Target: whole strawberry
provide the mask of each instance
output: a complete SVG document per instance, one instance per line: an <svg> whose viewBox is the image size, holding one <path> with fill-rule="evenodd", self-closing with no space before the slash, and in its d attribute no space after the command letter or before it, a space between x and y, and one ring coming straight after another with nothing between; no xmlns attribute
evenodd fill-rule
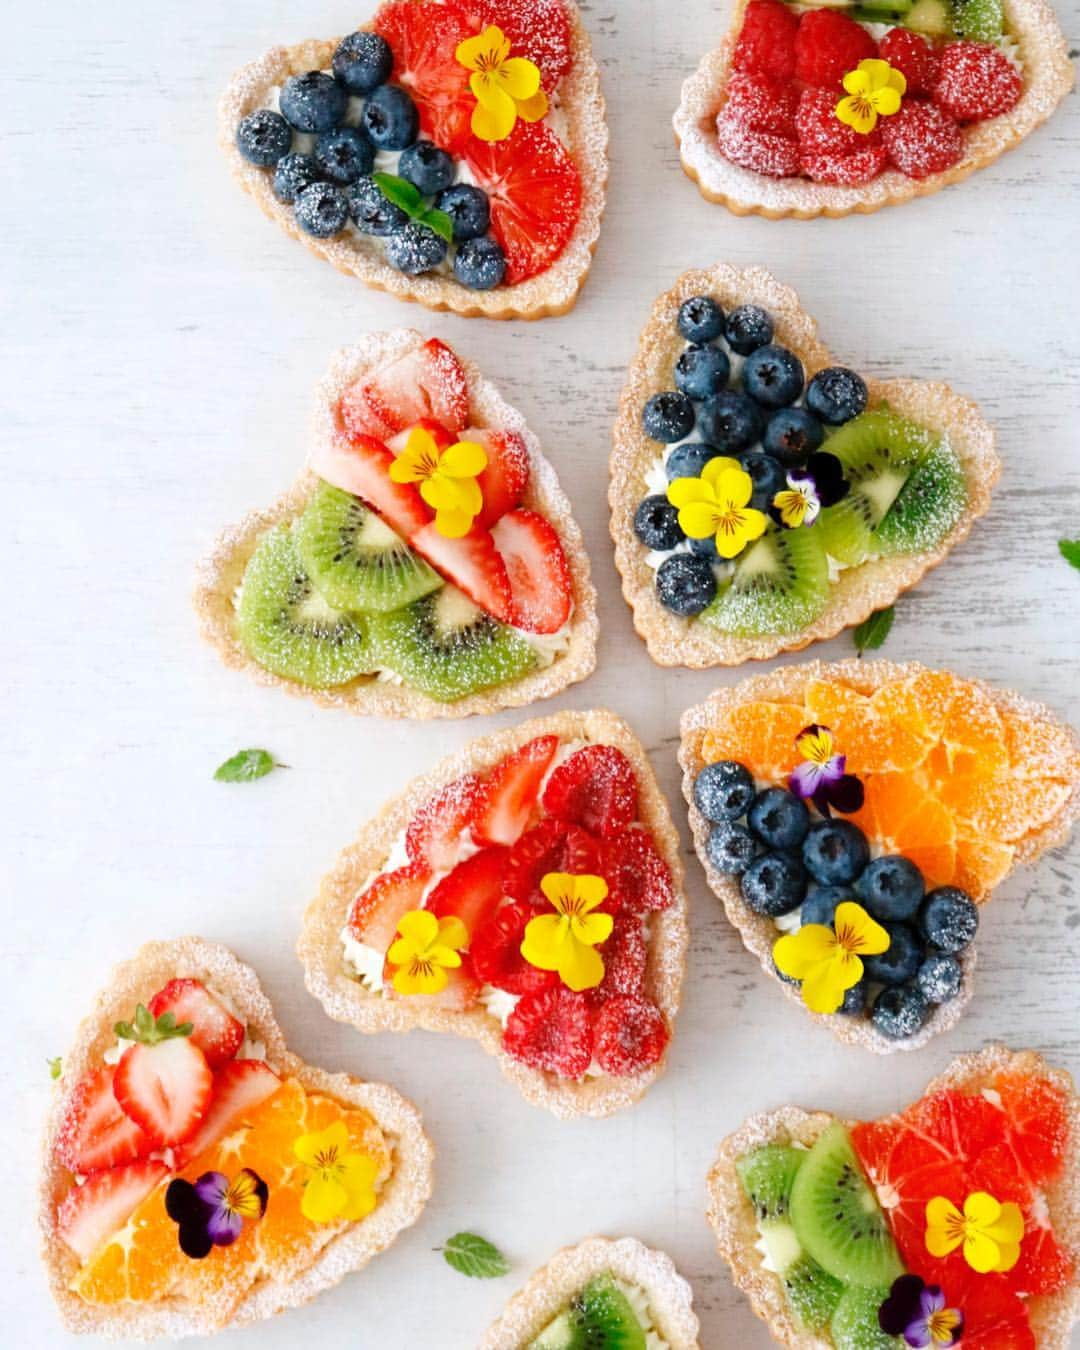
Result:
<svg viewBox="0 0 1080 1350"><path fill-rule="evenodd" d="M161 1148L179 1144L194 1134L210 1103L213 1077L205 1056L192 1039L193 1023L177 1024L175 1013L168 1010L156 1018L143 1004L137 1006L134 1023L118 1022L113 1030L120 1039L134 1042L120 1057L113 1080L113 1092L121 1110Z"/></svg>

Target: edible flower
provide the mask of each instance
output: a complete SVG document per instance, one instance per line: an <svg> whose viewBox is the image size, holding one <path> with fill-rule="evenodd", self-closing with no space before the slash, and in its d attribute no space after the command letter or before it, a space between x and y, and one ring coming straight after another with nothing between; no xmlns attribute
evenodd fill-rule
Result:
<svg viewBox="0 0 1080 1350"><path fill-rule="evenodd" d="M813 525L822 508L835 504L848 494L851 486L844 475L842 463L835 455L822 451L810 456L805 466L791 471L787 476L787 489L774 494L772 506L781 523L788 528Z"/></svg>
<svg viewBox="0 0 1080 1350"><path fill-rule="evenodd" d="M902 1336L907 1345L922 1350L932 1347L953 1347L963 1335L964 1321L961 1310L946 1306L947 1300L940 1286L927 1284L918 1275L906 1274L894 1281L889 1296L879 1308L878 1317L880 1327L887 1335Z"/></svg>
<svg viewBox="0 0 1080 1350"><path fill-rule="evenodd" d="M846 772L846 755L836 752L834 738L829 728L815 723L801 730L794 740L804 760L794 768L788 780L790 790L798 797L811 801L823 816L830 817L832 808L847 815L862 808L865 790L859 778Z"/></svg>
<svg viewBox="0 0 1080 1350"><path fill-rule="evenodd" d="M868 135L874 130L879 116L889 116L895 114L901 106L901 99L907 88L905 76L882 59L872 58L862 60L856 69L845 74L842 82L848 96L840 100L835 109L836 118L862 135Z"/></svg>
<svg viewBox="0 0 1080 1350"><path fill-rule="evenodd" d="M1012 1202L1002 1204L987 1192L977 1191L967 1195L962 1213L946 1196L935 1196L926 1204L926 1248L933 1257L944 1257L962 1245L964 1259L971 1268L980 1274L1009 1271L1019 1259L1021 1238L1024 1232L1024 1220L1018 1205Z"/></svg>
<svg viewBox="0 0 1080 1350"><path fill-rule="evenodd" d="M397 484L420 483L420 496L435 512L435 526L439 533L448 538L459 538L468 533L475 517L483 507L482 493L476 478L488 464L486 452L474 441L463 441L443 446L425 426L417 425L410 430L405 446L390 465L390 479Z"/></svg>
<svg viewBox="0 0 1080 1350"><path fill-rule="evenodd" d="M604 961L594 948L610 936L613 928L612 915L592 913L609 895L605 879L594 874L552 873L545 874L540 883L541 891L557 912L533 918L526 926L520 950L526 961L538 969L557 972L564 984L576 992L598 986L604 977Z"/></svg>
<svg viewBox="0 0 1080 1350"><path fill-rule="evenodd" d="M321 1224L340 1219L358 1222L374 1209L376 1201L374 1186L379 1167L371 1156L349 1151L350 1140L345 1122L339 1119L323 1131L305 1134L295 1140L293 1146L294 1155L309 1170L302 1187L301 1212L310 1222Z"/></svg>
<svg viewBox="0 0 1080 1350"><path fill-rule="evenodd" d="M678 510L679 525L688 537L698 539L714 537L718 553L725 559L733 559L750 543L762 535L768 523L767 515L749 506L753 490L752 480L735 459L718 455L706 463L699 477L678 477L668 485L667 498Z"/></svg>
<svg viewBox="0 0 1080 1350"><path fill-rule="evenodd" d="M511 57L511 42L497 26L489 25L480 33L461 42L454 51L457 62L472 72L469 79L470 88L477 101L471 117L471 130L479 139L490 142L505 140L510 135L518 118L526 122L536 122L544 117L548 109L548 100L540 85L540 70L532 61L522 57Z"/></svg>
<svg viewBox="0 0 1080 1350"><path fill-rule="evenodd" d="M387 961L395 968L391 983L396 992L405 995L423 994L432 995L441 992L447 985L449 977L447 971L461 966L460 949L468 943L468 932L464 923L455 916L439 918L429 910L420 909L407 912L397 924L398 936L387 952Z"/></svg>
<svg viewBox="0 0 1080 1350"><path fill-rule="evenodd" d="M181 1250L190 1258L200 1260L206 1257L214 1246L229 1246L239 1237L245 1220L257 1221L265 1213L268 1197L268 1185L252 1170L244 1167L231 1181L223 1173L212 1171L203 1174L193 1183L177 1177L168 1185L165 1197L166 1212L178 1226L178 1239Z"/></svg>
<svg viewBox="0 0 1080 1350"><path fill-rule="evenodd" d="M836 1012L841 1005L846 991L856 985L863 976L862 955L880 954L890 947L890 936L860 905L846 900L837 906L832 927L819 924L808 924L778 939L773 948L773 960L783 974L802 982L802 998L811 1011L828 1014Z"/></svg>

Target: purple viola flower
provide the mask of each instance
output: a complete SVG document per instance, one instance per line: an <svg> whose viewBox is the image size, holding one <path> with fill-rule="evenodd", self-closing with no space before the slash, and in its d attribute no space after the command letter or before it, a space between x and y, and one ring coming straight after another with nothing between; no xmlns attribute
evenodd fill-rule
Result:
<svg viewBox="0 0 1080 1350"><path fill-rule="evenodd" d="M833 809L847 815L859 810L864 802L864 788L859 778L846 772L846 755L834 752L834 740L830 729L814 723L802 730L796 738L796 745L803 757L803 762L796 766L789 778L789 787L794 794L813 803L822 815L828 817Z"/></svg>
<svg viewBox="0 0 1080 1350"><path fill-rule="evenodd" d="M964 1326L963 1315L959 1309L948 1307L944 1291L938 1285L926 1285L918 1275L905 1275L898 1278L892 1286L889 1297L880 1306L878 1316L880 1328L888 1335L903 1336L906 1344L916 1350L935 1350L956 1345L962 1337Z"/></svg>
<svg viewBox="0 0 1080 1350"><path fill-rule="evenodd" d="M165 1196L166 1211L178 1225L178 1240L182 1251L193 1259L204 1259L214 1246L229 1246L239 1237L245 1220L259 1220L265 1211L268 1198L268 1186L253 1170L244 1168L231 1180L220 1172L206 1172L193 1183L179 1178L170 1183Z"/></svg>
<svg viewBox="0 0 1080 1350"><path fill-rule="evenodd" d="M792 529L813 524L823 508L836 504L850 491L850 485L844 475L842 462L834 455L824 450L811 455L804 467L792 470L787 476L787 488L775 494L771 504L774 516L786 527Z"/></svg>

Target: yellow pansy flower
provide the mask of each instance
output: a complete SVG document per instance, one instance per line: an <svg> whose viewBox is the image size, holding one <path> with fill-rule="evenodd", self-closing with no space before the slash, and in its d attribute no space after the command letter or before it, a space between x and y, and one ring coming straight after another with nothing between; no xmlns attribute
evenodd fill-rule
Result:
<svg viewBox="0 0 1080 1350"><path fill-rule="evenodd" d="M588 874L548 873L541 880L541 890L558 913L534 918L527 925L520 951L530 964L542 970L557 971L564 984L575 991L596 987L604 978L604 962L594 947L607 940L613 929L612 915L591 913L608 896L608 886L602 877Z"/></svg>
<svg viewBox="0 0 1080 1350"><path fill-rule="evenodd" d="M811 1012L835 1013L842 1003L846 991L858 983L864 973L861 955L875 955L886 951L890 945L889 933L855 902L843 902L837 906L832 927L818 924L808 924L778 939L773 948L774 963L782 973L802 982L802 998Z"/></svg>
<svg viewBox="0 0 1080 1350"><path fill-rule="evenodd" d="M1018 1262L1025 1225L1020 1208L1013 1202L1000 1203L989 1193L978 1191L968 1195L962 1212L945 1196L936 1196L927 1203L925 1242L931 1255L940 1259L962 1245L964 1259L971 1268L980 1274L1009 1271Z"/></svg>
<svg viewBox="0 0 1080 1350"><path fill-rule="evenodd" d="M879 116L889 116L895 114L901 106L901 99L907 88L905 76L882 59L871 58L861 61L856 69L845 74L842 82L848 96L840 100L835 109L837 118L860 134L867 135L874 130Z"/></svg>
<svg viewBox="0 0 1080 1350"><path fill-rule="evenodd" d="M431 995L441 992L448 982L447 970L461 966L460 949L468 943L468 932L464 923L454 915L439 919L431 911L422 909L407 912L397 925L398 936L387 952L387 961L395 968L391 983L395 991L404 995L426 994Z"/></svg>
<svg viewBox="0 0 1080 1350"><path fill-rule="evenodd" d="M511 42L497 26L490 25L477 35L461 42L455 50L456 61L471 71L469 86L477 101L471 117L471 130L479 139L490 142L505 140L510 135L518 117L527 122L536 122L544 117L548 109L548 100L540 85L540 71L532 61L522 57L511 57Z"/></svg>
<svg viewBox="0 0 1080 1350"><path fill-rule="evenodd" d="M483 507L482 492L475 478L487 465L487 454L478 443L466 440L442 447L426 427L417 425L410 430L404 447L390 467L390 479L398 484L419 483L421 498L436 512L435 527L443 535L452 539L464 536Z"/></svg>
<svg viewBox="0 0 1080 1350"><path fill-rule="evenodd" d="M293 1153L309 1171L303 1186L301 1212L312 1223L327 1223L337 1220L358 1221L375 1209L376 1199L374 1187L379 1168L375 1160L367 1155L349 1151L350 1141L346 1124L340 1119L323 1131L302 1135L294 1141Z"/></svg>
<svg viewBox="0 0 1080 1350"><path fill-rule="evenodd" d="M751 542L762 535L769 521L765 514L749 506L753 490L752 480L737 461L729 457L717 456L707 462L698 478L677 478L668 485L667 498L678 510L679 523L685 534L696 539L714 537L718 553L725 559L732 559Z"/></svg>

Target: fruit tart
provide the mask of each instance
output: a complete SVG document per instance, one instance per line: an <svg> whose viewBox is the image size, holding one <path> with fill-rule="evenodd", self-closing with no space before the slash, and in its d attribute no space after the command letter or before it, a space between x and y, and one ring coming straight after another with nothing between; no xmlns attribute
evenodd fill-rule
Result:
<svg viewBox="0 0 1080 1350"><path fill-rule="evenodd" d="M903 379L873 380L833 361L794 292L761 268L739 269L720 264L707 271L690 271L656 301L624 387L614 434L609 497L616 562L637 629L656 663L700 668L768 658L834 635L891 603L946 557L987 509L1000 470L991 429L974 404L942 384Z"/></svg>
<svg viewBox="0 0 1080 1350"><path fill-rule="evenodd" d="M228 531L202 565L195 598L203 632L231 666L248 670L261 681L355 713L421 718L463 716L522 704L556 693L591 673L595 663L595 597L581 535L553 470L523 420L473 364L463 361L444 343L407 329L372 334L338 353L317 393L314 438L307 471L285 496Z"/></svg>
<svg viewBox="0 0 1080 1350"><path fill-rule="evenodd" d="M732 30L685 83L674 124L684 170L708 200L722 203L738 214L804 218L864 213L931 193L989 164L1048 119L1072 86L1074 77L1063 35L1047 0L905 0L868 4L837 0L738 0Z"/></svg>
<svg viewBox="0 0 1080 1350"><path fill-rule="evenodd" d="M528 1100L561 1116L606 1116L638 1100L661 1073L679 1004L688 938L678 839L644 751L628 726L611 712L565 712L524 723L470 744L415 781L367 824L322 882L319 895L308 909L298 947L308 988L330 1016L367 1032L424 1028L476 1039Z"/></svg>
<svg viewBox="0 0 1080 1350"><path fill-rule="evenodd" d="M578 8L571 0L385 0L368 26L345 37L276 48L236 73L220 104L220 140L233 172L266 215L332 265L371 286L437 310L494 318L539 318L571 309L590 266L604 205L608 137L597 70Z"/></svg>
<svg viewBox="0 0 1080 1350"><path fill-rule="evenodd" d="M605 1347L621 1350L698 1350L699 1322L693 1310L691 1288L665 1253L648 1248L634 1238L608 1239L593 1237L555 1254L513 1298L479 1344L479 1350L588 1350Z"/></svg>
<svg viewBox="0 0 1080 1350"><path fill-rule="evenodd" d="M723 1143L708 1182L710 1223L736 1282L778 1343L799 1350L883 1350L961 1346L965 1350L1065 1350L1080 1309L1077 1262L1080 1257L1080 1107L1071 1077L1034 1053L995 1046L955 1060L918 1101L886 1119L858 1123L790 1106L752 1117Z"/></svg>
<svg viewBox="0 0 1080 1350"><path fill-rule="evenodd" d="M954 1024L971 995L980 907L1017 864L1028 863L1063 841L1080 811L1080 740L1047 709L1008 691L919 665L853 660L788 667L717 692L682 716L680 759L694 840L711 886L765 972L841 1039L881 1053L917 1047Z"/></svg>
<svg viewBox="0 0 1080 1350"><path fill-rule="evenodd" d="M46 1267L63 1320L70 1331L143 1340L199 1335L263 1319L304 1303L364 1265L418 1219L431 1190L432 1148L415 1108L391 1088L308 1066L290 1052L253 971L222 947L193 937L148 944L115 971L62 1061L63 1069L47 1122L39 1204Z"/></svg>

